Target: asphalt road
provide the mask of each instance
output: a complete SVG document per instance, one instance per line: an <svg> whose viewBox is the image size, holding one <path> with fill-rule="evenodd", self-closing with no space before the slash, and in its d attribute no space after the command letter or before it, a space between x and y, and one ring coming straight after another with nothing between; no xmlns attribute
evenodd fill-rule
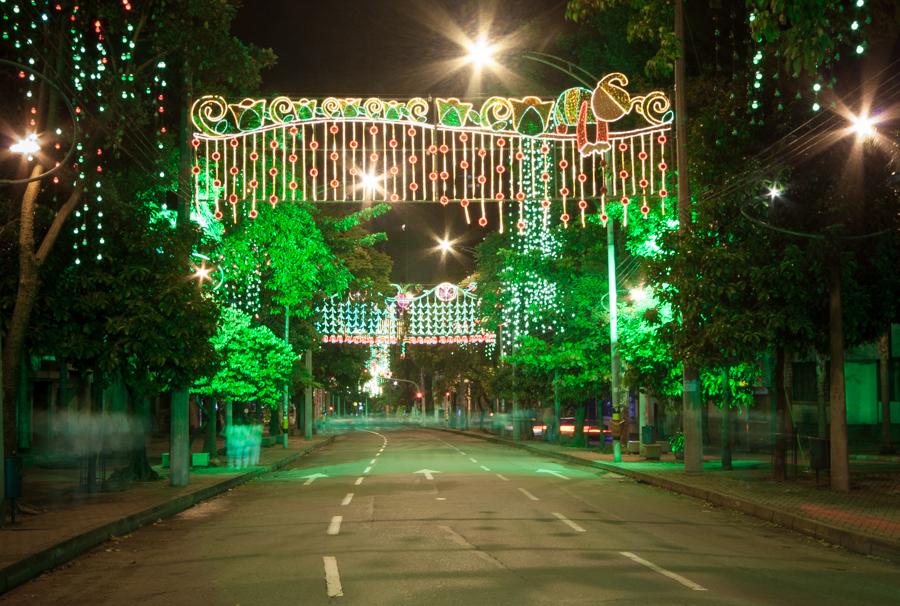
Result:
<svg viewBox="0 0 900 606"><path fill-rule="evenodd" d="M654 604L897 604L900 599L900 567L841 550L756 520L598 470L569 466L522 451L451 433L423 429L352 433L284 470L266 476L117 541L109 542L66 566L0 596L0 605L153 605L422 604L427 606L485 604L594 604L620 602Z"/></svg>

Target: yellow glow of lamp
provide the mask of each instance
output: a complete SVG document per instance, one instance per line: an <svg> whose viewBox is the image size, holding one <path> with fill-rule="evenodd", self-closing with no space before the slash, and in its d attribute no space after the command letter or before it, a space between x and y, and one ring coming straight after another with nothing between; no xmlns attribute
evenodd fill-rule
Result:
<svg viewBox="0 0 900 606"><path fill-rule="evenodd" d="M8 148L12 153L18 153L24 155L31 155L40 151L40 146L38 142L38 137L36 133L31 133L19 140Z"/></svg>
<svg viewBox="0 0 900 606"><path fill-rule="evenodd" d="M875 124L878 121L865 113L860 115L855 115L850 117L851 125L850 129L855 134L858 139L864 139L872 137L876 134Z"/></svg>
<svg viewBox="0 0 900 606"><path fill-rule="evenodd" d="M468 53L466 57L467 61L478 68L490 65L494 62L493 57L494 50L493 46L489 44L482 35L477 40L473 41L468 44Z"/></svg>

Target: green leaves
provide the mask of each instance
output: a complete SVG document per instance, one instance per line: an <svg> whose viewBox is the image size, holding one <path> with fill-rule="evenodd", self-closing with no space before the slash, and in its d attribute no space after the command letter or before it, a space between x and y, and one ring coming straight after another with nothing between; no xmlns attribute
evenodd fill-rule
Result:
<svg viewBox="0 0 900 606"><path fill-rule="evenodd" d="M234 402L254 402L274 408L281 402L284 388L292 378L293 364L297 357L291 347L265 326L253 326L250 315L226 306L221 312L216 333L211 340L217 359L212 373L196 380L193 387L196 392Z"/></svg>

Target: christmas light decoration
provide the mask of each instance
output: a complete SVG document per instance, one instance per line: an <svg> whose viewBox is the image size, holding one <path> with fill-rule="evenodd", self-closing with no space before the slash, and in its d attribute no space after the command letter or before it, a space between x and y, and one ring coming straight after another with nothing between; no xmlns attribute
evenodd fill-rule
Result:
<svg viewBox="0 0 900 606"><path fill-rule="evenodd" d="M415 296L398 287L397 295L384 297L383 302L356 300L352 297L339 298L335 296L325 300L317 307L316 329L323 343L383 346L392 345L484 344L495 342L495 334L482 328L481 299L474 293L475 287L462 288L446 282Z"/></svg>
<svg viewBox="0 0 900 606"><path fill-rule="evenodd" d="M511 246L515 253L512 257L512 261L501 270L502 332L504 346L510 350L515 348L519 338L524 335L543 334L554 331L557 327L557 285L542 276L538 270L540 264L559 253L561 246L549 228L548 221L552 205L549 193L553 189L552 164L549 147L538 140L527 140L523 146L523 185L524 202L520 205L516 232L511 238ZM602 219L608 220L605 209L605 186L601 186ZM562 219L567 222L567 213L563 202Z"/></svg>
<svg viewBox="0 0 900 606"><path fill-rule="evenodd" d="M477 287L473 285L465 289L453 284L445 282L414 297L409 297L407 308L399 313L404 321L399 324L402 333L401 338L405 343L419 345L493 343L496 337L493 333L482 328L481 305L480 297L474 294Z"/></svg>
<svg viewBox="0 0 900 606"><path fill-rule="evenodd" d="M195 204L212 208L214 218L256 217L263 202L274 205L283 200L302 200L314 202L419 201L460 204L468 222L489 225L488 205L496 205L496 226L503 232L505 205L513 205L521 217L531 168L524 158L535 141L548 160L541 199L562 205L558 219L567 226L576 207L581 221L591 205L604 212L608 202L639 200L645 216L652 201L666 198L667 136L673 118L668 100L660 91L633 97L625 89L628 79L617 72L602 78L595 89L570 88L555 99L490 97L479 108L455 98L437 98L431 105L423 99L393 100L330 97L322 100L304 98L246 99L233 104L218 96L203 96L192 106ZM622 124L622 130L612 131L613 124Z"/></svg>
<svg viewBox="0 0 900 606"><path fill-rule="evenodd" d="M5 55L30 68L18 72L21 90L7 91L11 96L20 92L28 120L24 126L33 131L50 118L59 124L51 134L56 143L51 147L59 152L58 168L74 168L78 179L86 184L82 203L74 213L72 236L76 264L102 258L104 242L103 229L104 178L108 159L115 156L114 151L127 154L141 164L163 162L161 137L166 135L165 62L157 60L141 67L146 58L162 54L154 41L138 45L140 25L147 15L134 15L132 2L123 0L118 7L42 0L0 0L0 43ZM156 137L152 143L142 134L118 127L102 128L108 108L114 103L121 121L127 122L121 115L122 107L133 103L136 114L144 115L147 107L153 107ZM32 69L37 65L56 65L53 81L44 79L50 87L57 90L65 106L70 108L72 124L61 123L62 116L39 115L40 79ZM58 185L71 186L56 176L47 181L51 187L48 198L66 194L58 190ZM75 142L71 162L62 145L63 141ZM148 178L161 182L166 174L148 170ZM140 68L144 70L142 82L153 82L148 85L138 84L134 73Z"/></svg>

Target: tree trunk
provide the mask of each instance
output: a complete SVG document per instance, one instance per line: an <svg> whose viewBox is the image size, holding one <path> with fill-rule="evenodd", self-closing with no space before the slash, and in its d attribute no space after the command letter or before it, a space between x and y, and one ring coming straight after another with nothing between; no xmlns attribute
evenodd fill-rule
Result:
<svg viewBox="0 0 900 606"><path fill-rule="evenodd" d="M560 427L561 425L561 408L558 387L558 375L557 371L554 371L553 385L554 411L553 419L554 427L554 443L561 443Z"/></svg>
<svg viewBox="0 0 900 606"><path fill-rule="evenodd" d="M831 377L830 410L831 414L830 445L830 480L832 491L849 492L849 465L844 366L844 345L841 292L842 270L839 253L835 252L831 261L830 276L829 319L829 335L831 362Z"/></svg>
<svg viewBox="0 0 900 606"><path fill-rule="evenodd" d="M891 433L891 412L890 408L891 404L890 391L890 339L889 332L885 332L879 340L879 375L880 395L882 411L881 425L882 445L880 450L881 454L894 454L895 450L892 444Z"/></svg>
<svg viewBox="0 0 900 606"><path fill-rule="evenodd" d="M785 411L786 405L784 383L784 368L785 352L783 347L779 345L776 349L775 374L774 378L775 382L776 418L774 460L774 476L776 481L784 481L786 477L786 447L785 424Z"/></svg>
<svg viewBox="0 0 900 606"><path fill-rule="evenodd" d="M216 403L214 398L209 397L203 409L206 417L206 429L204 447L204 451L208 453L211 461L215 459L218 455L217 440L217 426Z"/></svg>
<svg viewBox="0 0 900 606"><path fill-rule="evenodd" d="M281 434L280 425L280 420L279 416L280 411L278 406L276 406L271 409L270 413L269 428L269 436L277 436Z"/></svg>
<svg viewBox="0 0 900 606"><path fill-rule="evenodd" d="M574 446L579 447L583 447L587 446L587 440L584 431L584 426L586 415L586 404L583 402L578 405L576 409L574 433Z"/></svg>
<svg viewBox="0 0 900 606"><path fill-rule="evenodd" d="M135 399L132 395L133 409L133 428L134 444L131 452L129 472L130 478L137 481L152 481L157 480L161 477L150 466L147 454L146 442L150 427L150 408L148 398L141 396Z"/></svg>
<svg viewBox="0 0 900 606"><path fill-rule="evenodd" d="M827 411L826 404L827 400L826 395L826 373L825 358L820 352L816 351L816 382L817 404L818 415L817 413L818 437L822 440L827 439L828 428Z"/></svg>
<svg viewBox="0 0 900 606"><path fill-rule="evenodd" d="M732 446L733 444L732 431L733 420L731 406L730 367L726 365L723 371L723 397L721 443L721 466L723 470L732 470Z"/></svg>
<svg viewBox="0 0 900 606"><path fill-rule="evenodd" d="M37 251L34 230L34 217L36 202L41 186L41 180L29 182L22 197L19 224L19 275L17 292L3 351L3 389L5 402L16 402L16 379L34 304L39 288L39 269L54 245L64 222L80 200L83 185L77 186L55 216ZM17 448L13 406L6 406L4 410L4 455L8 455ZM31 178L40 175L45 169L38 163L31 172Z"/></svg>

